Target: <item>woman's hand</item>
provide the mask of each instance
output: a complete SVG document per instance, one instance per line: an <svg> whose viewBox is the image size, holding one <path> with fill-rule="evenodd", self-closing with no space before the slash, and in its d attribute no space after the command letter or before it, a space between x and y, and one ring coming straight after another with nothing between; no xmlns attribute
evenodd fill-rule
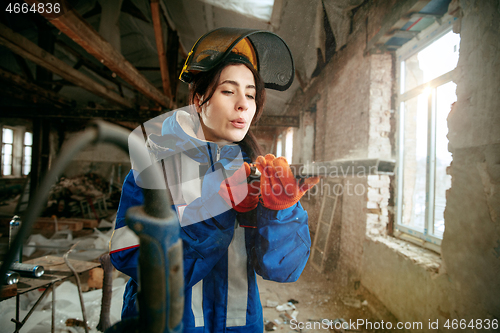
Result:
<svg viewBox="0 0 500 333"><path fill-rule="evenodd" d="M250 174L250 167L248 163L245 162L231 177L229 177L220 184L219 195L233 208L238 212L242 213L247 212L256 208L259 202L260 182L258 181L254 181L250 183L247 182L247 178Z"/></svg>
<svg viewBox="0 0 500 333"><path fill-rule="evenodd" d="M261 196L264 207L274 210L280 210L291 207L298 202L305 192L319 182L319 177L307 178L302 182L299 183L293 174L288 163L284 157L277 157L268 153L265 157L259 156L255 164L262 175L260 184Z"/></svg>

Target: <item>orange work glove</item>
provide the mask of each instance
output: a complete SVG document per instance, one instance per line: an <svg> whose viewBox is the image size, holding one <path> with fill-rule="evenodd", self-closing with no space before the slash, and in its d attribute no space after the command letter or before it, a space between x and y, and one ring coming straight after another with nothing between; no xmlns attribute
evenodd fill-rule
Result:
<svg viewBox="0 0 500 333"><path fill-rule="evenodd" d="M236 171L232 176L227 178L220 184L219 195L233 208L238 212L242 213L247 212L256 208L259 201L260 181L254 181L250 183L247 182L247 178L250 174L250 166L245 161L241 168Z"/></svg>
<svg viewBox="0 0 500 333"><path fill-rule="evenodd" d="M256 161L256 165L261 174L261 196L264 207L274 210L280 210L291 207L298 202L305 192L319 182L319 177L307 178L302 182L299 182L294 176L287 161L284 157L277 157L268 153L265 157L259 156Z"/></svg>

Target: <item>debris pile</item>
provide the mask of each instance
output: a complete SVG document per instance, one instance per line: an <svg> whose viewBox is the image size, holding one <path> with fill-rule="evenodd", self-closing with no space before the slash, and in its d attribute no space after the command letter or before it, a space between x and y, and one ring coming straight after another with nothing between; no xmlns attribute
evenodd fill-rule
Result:
<svg viewBox="0 0 500 333"><path fill-rule="evenodd" d="M275 331L291 333L295 332L306 333L320 332L327 331L341 333L345 333L353 331L346 320L342 318L332 319L334 318L298 318L299 313L298 306L298 300L290 299L285 303L279 305L279 302L268 299L264 305L267 308L274 308L277 312L275 318L271 320L264 318L265 331ZM367 306L368 302L366 300L362 302L352 297L348 297L342 302L349 307L359 308L362 306ZM323 300L317 304L319 304L319 305L323 304ZM310 302L306 302L306 306L310 305ZM307 308L302 316L307 312ZM329 297L324 301L327 302Z"/></svg>
<svg viewBox="0 0 500 333"><path fill-rule="evenodd" d="M295 305L299 303L297 300L291 299L288 300L287 303L280 304L276 301L273 301L268 299L266 303L266 307L275 308L279 313L279 318L276 318L271 321L265 319L265 331L272 331L277 330L278 326L282 324L289 325L291 320L297 321L297 317L299 313Z"/></svg>
<svg viewBox="0 0 500 333"><path fill-rule="evenodd" d="M62 177L52 188L48 200L47 207L41 216L74 217L99 218L107 215L108 206L115 207L119 199L120 189L115 186L110 186L110 183L102 177L94 173L87 174L71 178Z"/></svg>

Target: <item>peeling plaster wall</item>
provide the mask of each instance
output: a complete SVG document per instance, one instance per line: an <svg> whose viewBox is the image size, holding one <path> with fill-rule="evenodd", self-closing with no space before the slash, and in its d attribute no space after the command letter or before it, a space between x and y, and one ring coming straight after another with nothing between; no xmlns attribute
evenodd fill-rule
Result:
<svg viewBox="0 0 500 333"><path fill-rule="evenodd" d="M423 330L412 331L437 331L428 329L428 322L439 320L439 331L449 331L443 326L447 319L470 320L500 318L500 225L498 217L500 210L500 101L499 97L500 89L500 58L498 54L500 50L500 2L492 0L479 1L459 1L463 11L461 23L461 43L457 82L457 100L448 118L449 134L449 148L454 157L450 171L452 178L452 187L447 193L447 205L445 213L446 228L441 247L442 255L438 256L409 244L384 237L369 239L364 243L362 284L382 301L400 321L423 321Z"/></svg>
<svg viewBox="0 0 500 333"><path fill-rule="evenodd" d="M448 119L450 147L453 157L451 170L452 186L447 195L447 207L445 213L446 228L442 246L442 251L446 269L459 296L456 311L458 315L468 318L500 317L500 222L498 218L500 211L500 81L498 75L500 71L500 39L498 35L500 31L500 2L492 0L486 1L459 1L464 13L461 25L461 46L458 66L459 74L457 81L457 101Z"/></svg>
<svg viewBox="0 0 500 333"><path fill-rule="evenodd" d="M386 133L390 127L389 119L390 115L391 77L392 60L391 55L364 55L367 33L366 16L374 17L377 22L390 7L393 1L386 1L387 6L378 7L372 4L361 8L355 15L352 33L348 36L347 45L336 53L317 78L312 79L305 89L294 96L287 114L302 114L302 128L297 132L303 134L307 145L306 126L311 126L311 117L315 116L314 123L315 131L313 151L302 149L300 159L304 160L310 156L316 161L325 161L337 159L345 159L368 158L374 156L387 157L390 153L390 144L387 137L380 136L382 132ZM367 225L367 202L369 195L368 177L358 175L358 169L352 176L352 169L338 170L338 175L351 174L342 180L342 200L340 225L334 225L335 233L331 232L329 237L324 272L332 279L332 288L343 289L347 287L353 288L360 282L364 243ZM313 238L317 231L318 221L325 190L321 182L313 192L301 201L308 212L310 228ZM371 191L380 194L380 187ZM372 214L379 222L378 215Z"/></svg>
<svg viewBox="0 0 500 333"><path fill-rule="evenodd" d="M404 241L387 236L389 205L388 176L354 180L367 188L365 195L343 197L341 227L337 235L330 242L339 242L338 253L327 264L335 268L324 271L331 276L332 288L348 290L357 280L376 297L402 322L422 322L422 330L416 329L411 331L430 331L429 322L439 321L439 331L449 331L443 327L447 319L500 319L500 130L500 81L497 76L500 71L500 38L500 2L492 0L478 1L459 1L462 8L460 58L457 69L457 101L448 119L450 150L454 156L451 169L452 187L447 193L446 226L440 255ZM297 115L316 106L314 153L315 160L363 157L391 158L391 132L395 126L390 108L393 75L391 55L362 55L366 44L379 30L383 19L390 11L394 0L368 2L354 16L354 30L348 38L347 46L337 52L321 74L295 95L288 112ZM311 234L316 234L322 199L320 195L312 195L301 200L309 213Z"/></svg>

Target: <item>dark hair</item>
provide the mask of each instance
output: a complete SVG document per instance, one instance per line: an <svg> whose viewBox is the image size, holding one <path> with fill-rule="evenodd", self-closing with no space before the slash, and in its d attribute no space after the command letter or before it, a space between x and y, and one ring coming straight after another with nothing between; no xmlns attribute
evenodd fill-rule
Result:
<svg viewBox="0 0 500 333"><path fill-rule="evenodd" d="M264 82L257 70L255 70L251 64L230 60L226 60L209 71L195 74L193 80L190 85L190 91L189 100L190 104L194 104L195 98L197 95L204 96L201 106L208 102L216 91L222 70L229 65L244 65L253 73L256 89L255 104L256 102L256 111L251 123L252 126L260 117L263 111L266 95L264 84ZM258 156L263 154L262 150L250 128L245 136L238 144L241 146L243 151L249 156L252 161L255 161Z"/></svg>

